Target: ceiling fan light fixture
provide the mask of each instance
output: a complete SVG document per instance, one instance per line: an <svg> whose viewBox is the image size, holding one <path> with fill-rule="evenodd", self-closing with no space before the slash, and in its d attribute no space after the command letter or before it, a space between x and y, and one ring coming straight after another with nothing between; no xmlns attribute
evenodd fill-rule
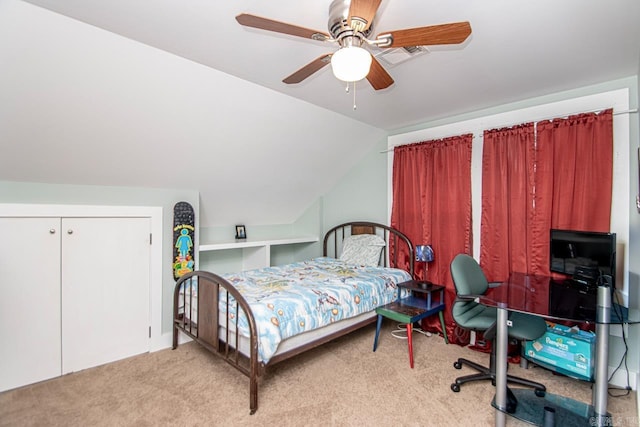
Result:
<svg viewBox="0 0 640 427"><path fill-rule="evenodd" d="M368 74L371 66L372 60L371 54L366 50L360 47L354 46L348 46L340 49L331 56L331 64L334 75L338 79L347 82L354 82L364 79Z"/></svg>

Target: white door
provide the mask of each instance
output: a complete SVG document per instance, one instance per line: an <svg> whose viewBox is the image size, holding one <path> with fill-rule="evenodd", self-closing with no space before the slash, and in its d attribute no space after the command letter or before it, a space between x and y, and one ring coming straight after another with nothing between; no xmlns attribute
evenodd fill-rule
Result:
<svg viewBox="0 0 640 427"><path fill-rule="evenodd" d="M149 351L150 303L150 218L62 218L62 374L73 372Z"/></svg>
<svg viewBox="0 0 640 427"><path fill-rule="evenodd" d="M60 218L22 218L0 217L0 391L7 390L61 375L60 317Z"/></svg>

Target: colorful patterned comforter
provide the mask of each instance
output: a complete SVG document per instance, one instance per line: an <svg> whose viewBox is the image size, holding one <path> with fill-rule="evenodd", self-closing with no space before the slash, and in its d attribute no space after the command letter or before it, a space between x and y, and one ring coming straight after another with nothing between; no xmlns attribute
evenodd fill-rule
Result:
<svg viewBox="0 0 640 427"><path fill-rule="evenodd" d="M396 284L411 279L409 273L399 269L350 265L336 259L321 257L313 260L225 275L223 276L240 291L250 305L254 314L258 331L258 348L260 359L265 363L274 355L281 341L298 334L367 312L392 301L397 297L397 288ZM239 333L249 337L249 330L245 315L241 314L238 320ZM236 318L235 301L230 305L230 319ZM220 309L226 311L226 294L221 296Z"/></svg>

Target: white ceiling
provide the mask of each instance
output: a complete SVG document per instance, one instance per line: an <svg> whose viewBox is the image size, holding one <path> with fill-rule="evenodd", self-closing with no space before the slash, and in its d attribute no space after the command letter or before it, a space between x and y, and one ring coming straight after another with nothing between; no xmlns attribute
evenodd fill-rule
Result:
<svg viewBox="0 0 640 427"><path fill-rule="evenodd" d="M297 0L244 0L222 1L200 0L181 1L171 0L75 0L27 0L32 3L163 50L353 118L379 128L389 130L426 121L637 74L640 61L640 2L633 0L604 1L600 0L482 0L383 0L376 18L374 35L386 31L468 20L472 27L472 36L462 45L432 48L431 52L388 69L396 83L389 88L376 92L364 81L358 84L356 96L357 109L353 112L351 96L346 94L344 84L335 80L328 66L298 85L284 85L282 79L319 56L336 49L333 45L265 31L243 28L233 17L244 12L326 32L330 0L301 1Z"/></svg>
<svg viewBox="0 0 640 427"><path fill-rule="evenodd" d="M194 189L201 193L201 226L235 224L290 224L393 130L459 114L638 74L640 59L640 3L636 0L536 0L437 1L433 0L382 0L374 32L469 20L473 33L463 45L430 48L430 52L388 69L396 84L382 91L373 91L366 81L356 85L357 110L352 109L352 97L327 67L298 85L284 85L282 79L320 55L336 50L329 44L242 27L233 18L242 11L326 32L329 0L299 1L215 0L0 0L0 145L0 180L156 188Z"/></svg>

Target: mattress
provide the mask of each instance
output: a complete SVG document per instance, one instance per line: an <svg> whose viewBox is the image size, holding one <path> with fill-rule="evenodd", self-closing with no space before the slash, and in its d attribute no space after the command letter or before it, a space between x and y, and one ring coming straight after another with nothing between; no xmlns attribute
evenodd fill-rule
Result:
<svg viewBox="0 0 640 427"><path fill-rule="evenodd" d="M307 261L223 275L244 297L251 307L257 326L259 360L266 363L277 354L313 340L341 329L376 315L374 309L392 301L398 297L398 283L412 279L406 271L393 268L352 265L333 258L323 257ZM226 318L232 319L229 329L235 329L236 319L240 336L249 337L248 322L243 312L238 313L232 296L227 306L227 293L220 291L220 325L226 325ZM182 290L180 304L186 317L195 321L197 317L197 284ZM225 337L225 332L221 327L220 336Z"/></svg>

